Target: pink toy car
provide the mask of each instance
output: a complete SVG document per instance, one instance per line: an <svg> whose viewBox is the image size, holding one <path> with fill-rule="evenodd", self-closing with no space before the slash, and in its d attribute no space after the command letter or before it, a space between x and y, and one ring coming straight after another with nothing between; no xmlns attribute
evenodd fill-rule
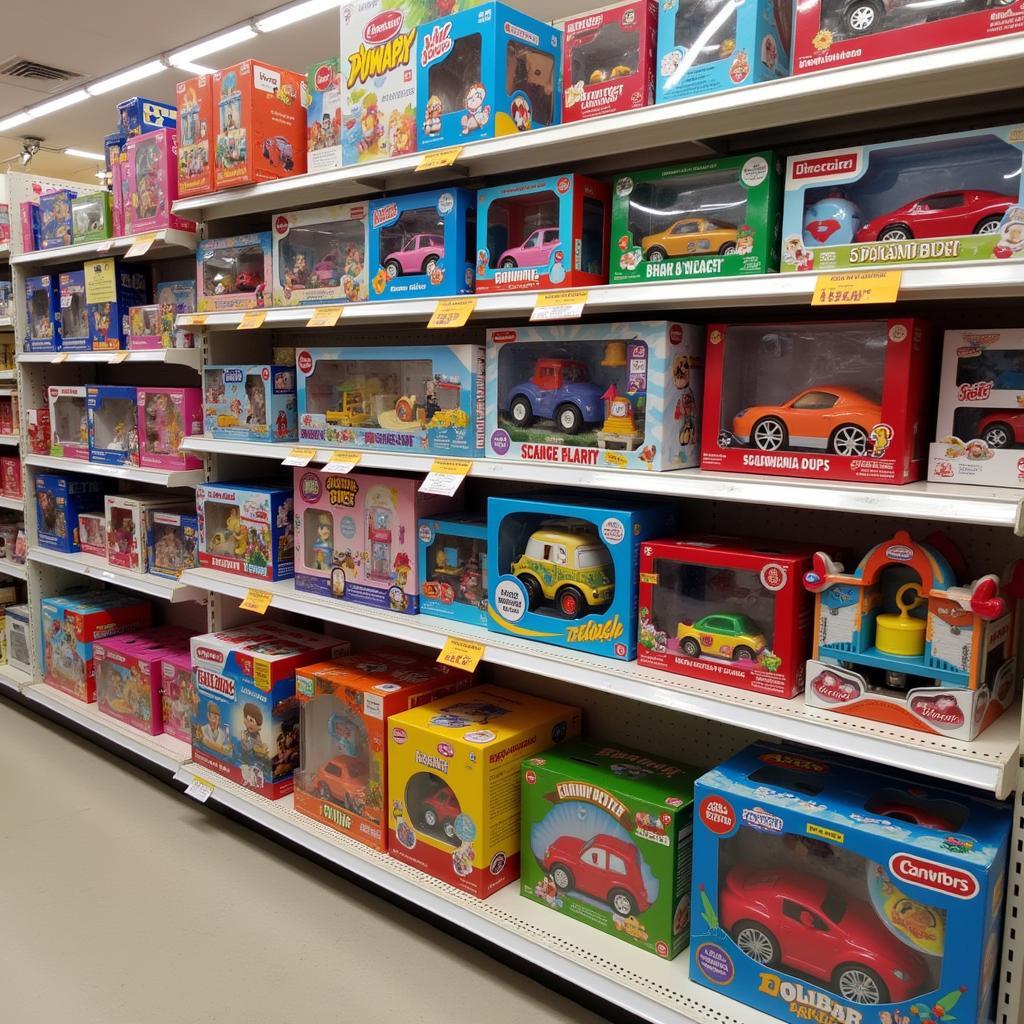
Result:
<svg viewBox="0 0 1024 1024"><path fill-rule="evenodd" d="M559 232L557 228L539 228L531 234L521 246L510 248L503 252L498 261L498 266L505 269L521 267L526 268L544 266L548 264L552 252L559 244Z"/></svg>
<svg viewBox="0 0 1024 1024"><path fill-rule="evenodd" d="M399 251L389 255L383 264L390 279L407 274L430 274L436 263L444 257L444 244L442 236L431 234L416 234L411 237Z"/></svg>

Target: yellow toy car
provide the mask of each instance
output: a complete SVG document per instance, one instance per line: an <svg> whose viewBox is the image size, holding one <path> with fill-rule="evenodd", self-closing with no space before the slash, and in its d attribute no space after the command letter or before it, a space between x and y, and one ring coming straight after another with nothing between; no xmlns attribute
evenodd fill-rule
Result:
<svg viewBox="0 0 1024 1024"><path fill-rule="evenodd" d="M719 613L703 617L692 624L681 621L676 629L681 651L692 659L705 654L736 661L752 661L766 648L766 639L757 626L748 616L737 613Z"/></svg>
<svg viewBox="0 0 1024 1024"><path fill-rule="evenodd" d="M225 428L239 426L240 422L236 416L229 414L222 414L217 416L217 426L220 428Z"/></svg>
<svg viewBox="0 0 1024 1024"><path fill-rule="evenodd" d="M666 230L643 238L641 244L643 255L649 262L659 262L665 259L693 255L715 253L725 255L735 250L738 231L735 226L697 217L679 219Z"/></svg>

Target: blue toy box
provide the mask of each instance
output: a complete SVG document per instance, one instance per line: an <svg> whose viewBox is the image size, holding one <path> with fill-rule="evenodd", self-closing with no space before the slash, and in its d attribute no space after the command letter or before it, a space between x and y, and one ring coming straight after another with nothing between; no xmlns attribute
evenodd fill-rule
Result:
<svg viewBox="0 0 1024 1024"><path fill-rule="evenodd" d="M146 515L147 555L147 571L151 574L177 580L184 570L198 566L197 548L198 538L198 520L197 515L152 507Z"/></svg>
<svg viewBox="0 0 1024 1024"><path fill-rule="evenodd" d="M203 400L204 430L209 436L233 439L280 442L296 440L296 372L293 366L260 364L252 365L206 366L203 372Z"/></svg>
<svg viewBox="0 0 1024 1024"><path fill-rule="evenodd" d="M299 441L305 444L472 457L483 456L484 370L484 349L475 345L427 346L319 349L299 349L297 355Z"/></svg>
<svg viewBox="0 0 1024 1024"><path fill-rule="evenodd" d="M491 2L423 24L417 30L416 51L419 149L430 150L544 127L560 123L562 31L499 3Z"/></svg>
<svg viewBox="0 0 1024 1024"><path fill-rule="evenodd" d="M27 352L62 351L59 279L57 273L25 278L26 318L26 330L24 348Z"/></svg>
<svg viewBox="0 0 1024 1024"><path fill-rule="evenodd" d="M123 267L112 258L84 262L86 304L88 312L89 348L93 351L111 351L127 348L130 331L129 310L132 306L145 305L148 301L148 282L145 273Z"/></svg>
<svg viewBox="0 0 1024 1024"><path fill-rule="evenodd" d="M107 173L112 174L114 165L118 160L125 147L127 136L123 131L117 131L104 137L104 145L105 167Z"/></svg>
<svg viewBox="0 0 1024 1024"><path fill-rule="evenodd" d="M926 780L794 748L756 744L703 776L696 784L691 913L691 979L784 1021L831 1021L856 1024L884 1021L987 1020L999 951L1010 808L962 788L939 787Z"/></svg>
<svg viewBox="0 0 1024 1024"><path fill-rule="evenodd" d="M38 542L41 547L71 553L80 551L78 517L81 512L103 513L104 503L103 485L99 481L75 475L40 473L36 476L35 490L36 494Z"/></svg>
<svg viewBox="0 0 1024 1024"><path fill-rule="evenodd" d="M134 96L117 104L119 131L129 137L157 130L162 128L175 129L177 125L177 108L173 105Z"/></svg>
<svg viewBox="0 0 1024 1024"><path fill-rule="evenodd" d="M639 553L642 540L673 534L676 528L676 509L668 504L641 502L617 496L613 504L593 504L586 498L556 493L488 498L488 627L494 631L626 661L636 658Z"/></svg>
<svg viewBox="0 0 1024 1024"><path fill-rule="evenodd" d="M40 231L39 248L43 250L71 245L73 241L73 225L71 200L77 197L77 192L65 189L45 193L40 196L38 203L40 222Z"/></svg>
<svg viewBox="0 0 1024 1024"><path fill-rule="evenodd" d="M378 200L371 203L367 263L370 285L370 300L451 296L474 293L474 283L472 246L475 232L476 193L467 189L451 188Z"/></svg>
<svg viewBox="0 0 1024 1024"><path fill-rule="evenodd" d="M307 143L307 169L309 173L338 169L342 164L341 135L341 100L342 76L340 59L336 56L312 64L307 73L304 101L306 105Z"/></svg>
<svg viewBox="0 0 1024 1024"><path fill-rule="evenodd" d="M662 0L658 23L658 70L656 84L656 101L660 103L719 91L737 86L764 82L787 76L790 71L789 41L792 15L785 7L784 39L775 13L783 9L772 0L749 0L745 3L691 2L684 0Z"/></svg>
<svg viewBox="0 0 1024 1024"><path fill-rule="evenodd" d="M89 385L86 390L86 399L89 451L89 461L110 465L137 466L139 462L138 411L137 389L131 386Z"/></svg>
<svg viewBox="0 0 1024 1024"><path fill-rule="evenodd" d="M481 627L487 626L487 523L485 518L467 513L455 513L421 520L418 525L420 589L420 612Z"/></svg>
<svg viewBox="0 0 1024 1024"><path fill-rule="evenodd" d="M90 349L88 312L86 300L85 275L83 270L60 273L59 278L61 328L62 347L66 351L86 351Z"/></svg>

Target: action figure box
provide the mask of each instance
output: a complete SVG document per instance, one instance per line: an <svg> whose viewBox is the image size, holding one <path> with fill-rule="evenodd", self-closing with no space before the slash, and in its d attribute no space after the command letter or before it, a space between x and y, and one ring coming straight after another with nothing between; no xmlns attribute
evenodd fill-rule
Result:
<svg viewBox="0 0 1024 1024"><path fill-rule="evenodd" d="M137 573L144 573L147 569L147 525L150 512L159 509L178 512L190 513L192 508L191 492L166 490L150 494L106 494L104 503L107 533L107 559L110 564Z"/></svg>
<svg viewBox="0 0 1024 1024"><path fill-rule="evenodd" d="M481 627L487 626L487 525L485 517L464 513L454 513L420 520L418 524L420 612Z"/></svg>
<svg viewBox="0 0 1024 1024"><path fill-rule="evenodd" d="M54 474L41 472L36 474L35 487L37 514L37 542L41 547L66 553L74 553L80 551L78 513L102 511L104 486L99 481L71 474Z"/></svg>
<svg viewBox="0 0 1024 1024"><path fill-rule="evenodd" d="M139 466L138 389L131 387L104 385L90 385L86 388L89 458L92 462L121 466Z"/></svg>
<svg viewBox="0 0 1024 1024"><path fill-rule="evenodd" d="M304 90L304 104L306 108L306 133L307 167L309 173L339 169L342 164L341 135L342 123L342 74L340 58L334 57L313 63L308 70Z"/></svg>
<svg viewBox="0 0 1024 1024"><path fill-rule="evenodd" d="M60 332L63 350L72 351L91 351L88 310L86 296L86 278L83 270L59 273L60 311Z"/></svg>
<svg viewBox="0 0 1024 1024"><path fill-rule="evenodd" d="M182 198L211 192L215 190L213 153L214 115L212 85L212 75L203 74L176 84L176 91L179 121L178 125L177 180L178 196Z"/></svg>
<svg viewBox="0 0 1024 1024"><path fill-rule="evenodd" d="M203 413L205 434L217 438L279 442L296 440L298 436L296 421L296 373L294 365L261 365L206 366L203 371Z"/></svg>
<svg viewBox="0 0 1024 1024"><path fill-rule="evenodd" d="M24 283L26 307L26 333L24 341L25 352L62 351L61 318L59 279L58 274L46 274L33 277L26 277Z"/></svg>
<svg viewBox="0 0 1024 1024"><path fill-rule="evenodd" d="M29 449L32 454L39 454L46 455L50 454L51 444L51 430L48 407L44 406L40 408L31 408L26 410L26 417Z"/></svg>
<svg viewBox="0 0 1024 1024"><path fill-rule="evenodd" d="M161 662L161 709L164 732L178 740L191 744L193 718L198 709L195 684L192 667L190 650L167 652Z"/></svg>
<svg viewBox="0 0 1024 1024"><path fill-rule="evenodd" d="M128 138L162 129L175 129L177 122L177 111L173 105L140 97L132 97L117 104L119 130Z"/></svg>
<svg viewBox="0 0 1024 1024"><path fill-rule="evenodd" d="M131 201L125 208L125 234L131 234L169 229L190 232L195 232L196 223L173 214L172 207L178 196L178 159L176 130L164 128L129 138L126 145L126 164Z"/></svg>
<svg viewBox="0 0 1024 1024"><path fill-rule="evenodd" d="M148 279L146 273L121 266L113 257L84 262L85 292L89 324L89 348L95 352L125 349L130 330L129 307L146 304L149 298Z"/></svg>
<svg viewBox="0 0 1024 1024"><path fill-rule="evenodd" d="M588 739L577 739L522 763L521 896L669 960L685 949L689 938L693 794L699 770L646 753Z"/></svg>
<svg viewBox="0 0 1024 1024"><path fill-rule="evenodd" d="M76 192L64 188L44 193L39 196L38 204L40 225L40 243L39 248L43 250L68 246L73 242L72 202L77 196Z"/></svg>
<svg viewBox="0 0 1024 1024"><path fill-rule="evenodd" d="M147 511L147 571L151 574L177 580L185 569L198 567L198 519L195 514L174 512L158 509Z"/></svg>
<svg viewBox="0 0 1024 1024"><path fill-rule="evenodd" d="M105 190L95 193L76 196L71 203L74 245L103 240L113 236L111 193Z"/></svg>
<svg viewBox="0 0 1024 1024"><path fill-rule="evenodd" d="M181 444L188 437L201 434L203 429L202 393L199 387L139 387L137 401L139 433L140 463L141 467L177 471L202 469L204 464L200 457L181 450Z"/></svg>
<svg viewBox="0 0 1024 1024"><path fill-rule="evenodd" d="M485 898L517 879L520 871L520 767L523 760L577 736L582 726L580 709L494 686L479 686L394 715L388 722L389 855L478 898Z"/></svg>
<svg viewBox="0 0 1024 1024"><path fill-rule="evenodd" d="M199 312L224 311L263 308L268 282L272 281L272 244L270 231L216 239L200 240L197 250L197 304Z"/></svg>
<svg viewBox="0 0 1024 1024"><path fill-rule="evenodd" d="M991 1007L1000 946L1010 809L971 790L849 761L792 748L757 744L704 775L695 786L690 978L697 984L787 1022L814 1020L835 1022L985 1020Z"/></svg>
<svg viewBox="0 0 1024 1024"><path fill-rule="evenodd" d="M54 457L89 461L89 454L87 410L87 390L85 386L73 385L51 385L47 389L51 430L51 444L48 454Z"/></svg>
<svg viewBox="0 0 1024 1024"><path fill-rule="evenodd" d="M107 559L107 544L106 517L102 512L96 513L87 513L83 512L78 515L79 529L79 542L80 550L84 553L95 555L104 559Z"/></svg>
<svg viewBox="0 0 1024 1024"><path fill-rule="evenodd" d="M0 491L5 497L16 498L23 498L23 492L22 466L20 456L2 456L0 460Z"/></svg>

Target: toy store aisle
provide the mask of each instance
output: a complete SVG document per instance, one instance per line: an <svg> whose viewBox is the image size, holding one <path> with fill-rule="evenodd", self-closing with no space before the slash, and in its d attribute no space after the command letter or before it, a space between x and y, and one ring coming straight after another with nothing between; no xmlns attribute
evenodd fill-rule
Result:
<svg viewBox="0 0 1024 1024"><path fill-rule="evenodd" d="M5 1024L49 1024L60 1019L80 1024L243 1024L255 1019L285 1023L336 1020L451 1024L453 1006L485 1007L488 1024L566 1022L598 1024L600 1018L418 920L175 793L134 768L0 698L0 873L0 986Z"/></svg>

